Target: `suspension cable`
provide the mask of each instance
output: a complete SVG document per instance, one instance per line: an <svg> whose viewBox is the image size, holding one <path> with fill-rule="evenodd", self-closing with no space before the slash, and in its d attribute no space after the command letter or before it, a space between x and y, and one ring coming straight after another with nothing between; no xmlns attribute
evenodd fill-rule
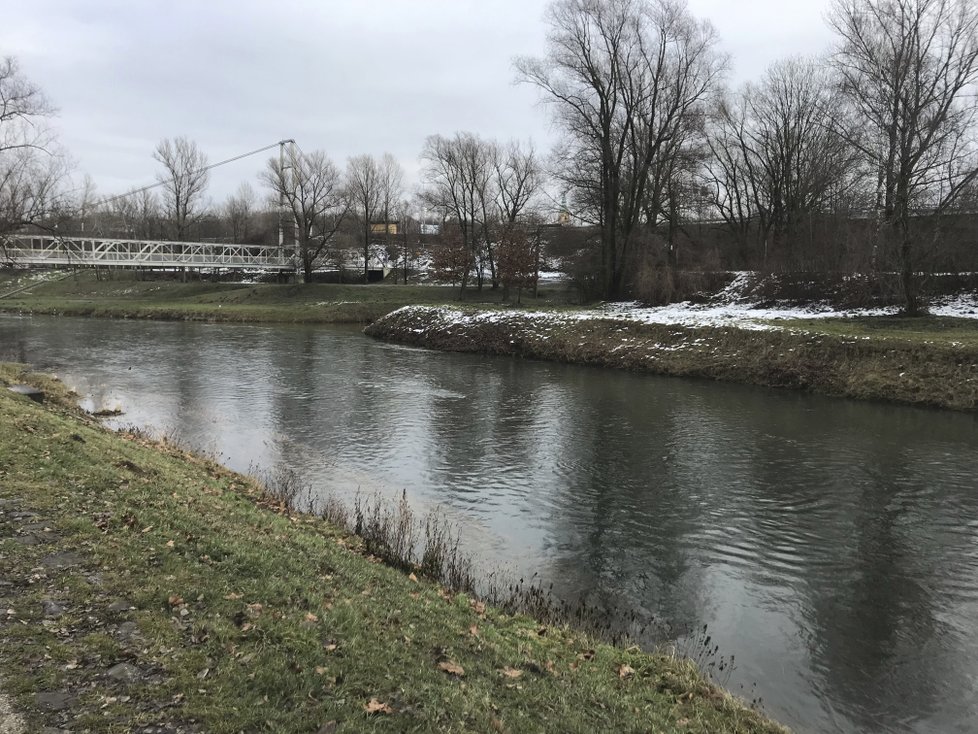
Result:
<svg viewBox="0 0 978 734"><path fill-rule="evenodd" d="M174 176L145 186L103 199L79 211L83 214L87 210L103 206L110 203L166 185L174 181L178 177ZM291 139L284 139L258 149L238 155L216 163L210 164L190 172L190 175L199 174L230 163L261 153L286 143L296 143Z"/></svg>

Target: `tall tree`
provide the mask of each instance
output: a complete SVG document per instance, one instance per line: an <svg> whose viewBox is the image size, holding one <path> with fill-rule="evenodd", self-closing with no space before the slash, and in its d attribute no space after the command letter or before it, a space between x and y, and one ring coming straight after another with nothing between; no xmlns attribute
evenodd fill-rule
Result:
<svg viewBox="0 0 978 734"><path fill-rule="evenodd" d="M350 158L347 167L347 187L352 211L359 221L359 227L363 252L363 278L365 284L368 280L370 249L372 234L372 224L377 217L382 202L381 179L380 167L372 155L366 154Z"/></svg>
<svg viewBox="0 0 978 734"><path fill-rule="evenodd" d="M515 65L522 80L538 87L552 106L556 123L565 132L558 175L572 195L579 216L600 225L601 275L605 297L617 297L623 292L624 276L642 225L647 222L650 197L662 191L651 174L672 168L670 161L681 153L691 121L702 118L701 108L714 89L727 61L716 51L717 37L709 22L695 20L681 0L556 0L549 7L548 53L543 58L520 58Z"/></svg>
<svg viewBox="0 0 978 734"><path fill-rule="evenodd" d="M187 236L189 227L202 217L205 203L204 198L209 178L206 155L199 149L196 143L183 136L172 139L167 138L160 141L153 154L154 159L163 165L164 171L156 176L162 187L164 211L172 227L173 235L176 240L183 240Z"/></svg>
<svg viewBox="0 0 978 734"><path fill-rule="evenodd" d="M248 182L242 182L234 194L229 195L223 207L223 217L226 222L232 238L235 243L245 242L248 238L255 213L255 193L251 186Z"/></svg>
<svg viewBox="0 0 978 734"><path fill-rule="evenodd" d="M539 255L539 227L530 225L530 220L536 220L536 210L545 179L540 162L532 146L513 140L505 144L492 144L493 177L490 190L494 198L492 212L487 217L487 229L495 246L497 266L495 275L504 289L504 301L508 296L510 288L516 286L518 301L523 286L536 286Z"/></svg>
<svg viewBox="0 0 978 734"><path fill-rule="evenodd" d="M317 150L305 154L293 144L281 158L270 158L260 180L274 192L276 199L281 197L294 220L299 250L298 254L306 284L311 282L314 268L339 228L348 210L348 206L339 169L323 151Z"/></svg>
<svg viewBox="0 0 978 734"><path fill-rule="evenodd" d="M53 131L46 124L46 120L56 112L39 87L24 76L15 58L7 57L0 60L0 237L27 225L41 223L60 203L61 186L68 171L67 158L60 149Z"/></svg>
<svg viewBox="0 0 978 734"><path fill-rule="evenodd" d="M488 198L493 169L491 147L475 134L460 131L450 138L439 135L428 136L421 154L423 165L422 175L426 184L421 196L429 206L441 213L443 219L457 224L457 231L453 231L453 266L460 275L460 293L464 293L469 278L471 266L475 266L478 286L481 290L484 281L485 265L489 266L491 279L495 280L495 265L491 246L486 235L486 212L489 206ZM458 248L469 252L469 269L463 269L458 263Z"/></svg>
<svg viewBox="0 0 978 734"><path fill-rule="evenodd" d="M384 153L379 162L378 168L380 187L380 214L385 226L384 233L386 247L391 250L392 223L400 218L400 211L401 197L404 191L404 172L402 167L394 156L389 153Z"/></svg>
<svg viewBox="0 0 978 734"><path fill-rule="evenodd" d="M734 235L745 245L752 234L762 245L762 265L767 266L770 251L778 253L780 264L795 269L812 258L812 253L800 251L804 226L813 216L830 213L849 201L860 181L860 169L845 109L846 105L827 70L816 60L790 59L773 64L759 83L748 83L736 95L719 103L714 113L708 144L710 152L704 167L713 192L712 201Z"/></svg>
<svg viewBox="0 0 978 734"><path fill-rule="evenodd" d="M829 21L840 40L833 59L844 90L860 118L862 135L852 138L866 160L878 174L877 209L900 268L905 312L914 316L927 308L920 291L919 272L933 249L939 227L932 226L927 233L922 225L927 217L936 218L953 206L978 178L978 141L976 137L978 62L978 6L971 0L835 0Z"/></svg>

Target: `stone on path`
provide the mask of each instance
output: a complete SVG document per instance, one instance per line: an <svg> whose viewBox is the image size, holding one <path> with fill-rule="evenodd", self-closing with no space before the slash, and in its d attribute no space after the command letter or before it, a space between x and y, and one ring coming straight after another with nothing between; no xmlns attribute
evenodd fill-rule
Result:
<svg viewBox="0 0 978 734"><path fill-rule="evenodd" d="M122 662L109 669L107 673L108 676L124 683L133 683L137 681L141 678L141 671L135 666L131 664Z"/></svg>
<svg viewBox="0 0 978 734"><path fill-rule="evenodd" d="M46 710L55 711L60 711L68 708L71 704L73 699L68 693L61 691L49 691L47 692L39 692L35 694L35 699L38 705Z"/></svg>

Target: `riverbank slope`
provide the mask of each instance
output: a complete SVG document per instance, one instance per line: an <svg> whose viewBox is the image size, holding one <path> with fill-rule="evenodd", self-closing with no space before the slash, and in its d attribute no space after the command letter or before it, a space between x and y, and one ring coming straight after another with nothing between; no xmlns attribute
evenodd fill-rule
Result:
<svg viewBox="0 0 978 734"><path fill-rule="evenodd" d="M362 552L360 542L319 518L276 511L253 481L205 460L140 436L111 433L72 407L72 398L57 382L40 381L51 397L43 407L0 387L0 677L0 682L32 732L48 727L96 731L138 731L155 724L170 732L303 731L580 731L775 732L784 730L707 683L689 662L600 644L577 632L511 616L384 565ZM13 366L0 366L0 385L32 379Z"/></svg>
<svg viewBox="0 0 978 734"><path fill-rule="evenodd" d="M796 320L775 325L762 322L732 326L689 326L677 323L652 323L591 313L529 312L416 306L402 308L372 323L364 332L371 336L404 344L443 350L505 355L644 371L657 374L727 380L764 386L797 388L836 396L883 400L972 411L978 409L978 320L953 318L901 319L896 317Z"/></svg>

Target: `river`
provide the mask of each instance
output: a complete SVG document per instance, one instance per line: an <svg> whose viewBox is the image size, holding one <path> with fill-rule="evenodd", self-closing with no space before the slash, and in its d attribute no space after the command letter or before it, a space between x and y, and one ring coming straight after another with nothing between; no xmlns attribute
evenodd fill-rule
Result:
<svg viewBox="0 0 978 734"><path fill-rule="evenodd" d="M513 574L536 574L565 598L585 597L659 620L659 632L706 628L723 656L736 656L727 687L746 698L761 696L766 712L801 732L973 732L978 709L978 416L837 399L791 392L514 359L439 353L376 342L347 327L173 323L0 316L0 359L27 362L58 374L81 393L88 408L122 408L117 424L147 425L208 451L233 468L291 466L320 493L406 495L417 508L440 506L465 527L464 546L485 565Z"/></svg>

